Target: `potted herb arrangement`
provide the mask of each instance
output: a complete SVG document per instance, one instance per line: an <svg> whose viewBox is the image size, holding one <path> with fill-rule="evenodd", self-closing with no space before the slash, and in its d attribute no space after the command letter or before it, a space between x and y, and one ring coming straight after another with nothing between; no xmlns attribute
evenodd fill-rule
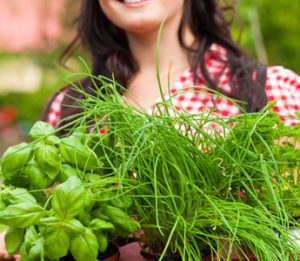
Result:
<svg viewBox="0 0 300 261"><path fill-rule="evenodd" d="M232 255L241 260L250 260L250 255L259 260L299 260L299 247L291 237L289 226L295 224L286 210L285 191L295 193L282 176L281 168L289 162L288 157L282 158L277 146L273 146L273 141L281 136L292 136L299 142L298 129L285 127L278 121L278 115L268 111L272 104L259 113L239 115L227 118L220 118L212 110L193 115L183 110L178 111L171 101L173 97L183 91L195 91L194 87L172 94L169 99L158 103L154 113L150 115L128 104L116 90L122 87L110 79L88 75L102 82L102 87L95 86L93 95L84 93L86 99L78 102L83 111L79 118L75 115L66 119L69 136L60 138L54 136L54 130L47 124L39 122L34 126L29 135L34 141L29 144L20 144L8 149L1 160L2 174L5 180L1 193L0 223L10 226L6 238L8 250L11 254L20 249L23 260L57 260L71 254L75 260L96 260L99 252L104 252L109 241L113 241L120 236L127 237L129 233L136 235L141 242L143 255L157 260L231 260ZM285 143L280 148L289 152L289 144ZM299 161L296 160L293 169L299 169ZM105 127L106 135L100 134Z"/></svg>
<svg viewBox="0 0 300 261"><path fill-rule="evenodd" d="M24 143L11 147L6 151L1 160L1 171L5 183L1 186L0 199L0 223L9 226L5 238L8 253L13 254L20 250L22 260L117 260L119 255L118 248L110 243L121 236L127 237L129 233L134 233L140 231L140 226L138 222L130 218L127 212L132 201L128 196L119 193L119 189L115 186L117 179L105 168L105 164L92 148L94 137L80 132L60 139L54 136L54 129L48 124L41 122L37 122L30 131L29 135L34 141L28 145ZM112 254L111 259L106 259Z"/></svg>

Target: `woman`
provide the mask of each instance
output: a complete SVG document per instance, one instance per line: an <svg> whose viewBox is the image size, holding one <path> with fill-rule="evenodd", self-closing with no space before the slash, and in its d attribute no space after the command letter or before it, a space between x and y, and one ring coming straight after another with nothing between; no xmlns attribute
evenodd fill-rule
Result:
<svg viewBox="0 0 300 261"><path fill-rule="evenodd" d="M171 88L171 92L193 85L205 86L219 91L229 97L247 102L245 109L249 112L256 112L263 108L269 101L278 100L277 105L273 108L276 112L288 116L295 117L295 112L300 111L300 77L294 73L281 67L267 67L248 57L233 41L230 36L230 23L226 22L223 11L230 7L220 8L215 0L83 0L78 21L78 34L63 54L62 60L66 60L81 44L88 49L92 58L92 74L110 77L114 73L114 78L130 92L122 92L127 101L150 112L160 96L156 76L156 44L159 28L164 18L167 17L162 31L159 48L160 53L158 62L160 70L160 76L165 94L168 88L168 76L170 65ZM205 109L215 108L215 112L222 116L238 115L241 111L226 99L215 99L209 94L187 92L175 98L174 102L193 114ZM58 122L66 117L80 112L73 106L62 106L62 104L74 105L75 100L68 97L83 98L80 94L75 92L71 87L67 86L54 95L46 107L43 119L56 127L63 125L66 121ZM90 79L82 79L82 85L86 92L92 93ZM285 119L287 124L295 124L295 121Z"/></svg>
<svg viewBox="0 0 300 261"><path fill-rule="evenodd" d="M273 109L280 114L291 117L295 117L295 112L300 110L300 78L294 73L281 67L267 67L248 57L233 41L230 36L230 24L224 19L224 11L230 7L220 8L215 0L83 0L78 21L78 34L62 56L63 60L67 59L80 44L89 49L92 59L92 74L110 77L113 72L116 80L130 91L122 94L128 101L150 111L160 96L156 77L155 56L158 31L162 21L167 16L161 36L159 62L161 81L166 94L169 68L171 63L171 91L194 85L205 86L218 91L229 97L247 102L245 109L249 112L255 112L261 109L270 101L277 100L277 104ZM179 96L173 101L192 113L196 113L204 109L209 109L215 106L215 112L222 116L234 115L240 113L239 109L225 99L214 100L210 95L199 94L190 92ZM76 102L63 94L56 94L45 109L44 120L56 126L59 120L78 112L77 108L60 106L63 104L72 104ZM62 92L77 98L84 98L67 86ZM87 93L91 92L90 88L91 84L89 79L84 79L82 83ZM286 124L296 124L292 119L285 119Z"/></svg>

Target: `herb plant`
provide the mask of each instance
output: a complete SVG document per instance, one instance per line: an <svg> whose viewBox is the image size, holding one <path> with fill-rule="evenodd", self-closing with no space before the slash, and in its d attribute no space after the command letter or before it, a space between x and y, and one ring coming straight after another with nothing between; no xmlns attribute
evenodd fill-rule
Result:
<svg viewBox="0 0 300 261"><path fill-rule="evenodd" d="M139 237L155 253L172 255L179 254L183 260L200 260L205 249L219 258L226 258L234 250L240 257L245 255L245 248L249 248L260 260L299 258L299 247L290 238L288 227L298 225L291 218L292 212L287 212L285 206L299 202L296 188L285 173L293 173L299 170L298 150L290 143L276 144L280 137L291 137L299 143L299 131L297 125L293 128L284 126L278 119L278 115L267 110L252 114L243 114L227 118L220 118L212 111L204 111L200 114L191 115L184 111L179 111L172 105L172 97L157 105L155 114L149 115L129 105L116 91L117 87L115 82L102 77L96 78L104 84L94 95L86 95L86 99L78 102L84 112L74 116L74 122L64 127L69 129L70 135L60 138L54 137L54 131L47 123L37 122L29 134L34 140L31 144L22 144L9 148L1 160L2 175L5 179L1 194L0 223L10 226L6 238L9 253L14 253L19 249L24 260L56 260L70 252L76 260L96 260L98 251L105 252L108 236L111 240L139 231L139 223L129 217L136 216L143 229ZM104 127L107 134L99 134ZM215 129L211 128L211 124L219 126ZM196 91L191 88L184 91ZM290 195L287 202L286 193Z"/></svg>
<svg viewBox="0 0 300 261"><path fill-rule="evenodd" d="M20 250L22 260L58 260L70 253L77 260L97 260L98 252L104 253L108 245L108 240L114 240L120 236L127 237L129 233L134 233L140 231L140 226L138 222L130 218L127 211L132 203L130 196L121 193L116 184L117 180L108 169L103 169L105 164L91 147L93 137L81 132L74 133L68 137L58 138L54 135L54 129L48 124L41 122L37 122L28 135L35 140L29 144L19 144L8 149L1 160L1 167L4 180L0 194L0 223L9 226L5 239L8 253L13 254Z"/></svg>

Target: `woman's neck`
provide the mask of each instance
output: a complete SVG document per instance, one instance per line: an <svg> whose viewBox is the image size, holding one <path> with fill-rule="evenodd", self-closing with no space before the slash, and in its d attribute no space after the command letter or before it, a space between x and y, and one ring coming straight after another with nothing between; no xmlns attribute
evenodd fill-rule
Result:
<svg viewBox="0 0 300 261"><path fill-rule="evenodd" d="M160 92L156 78L156 45L158 34L158 29L157 31L141 35L142 34L127 34L130 47L132 54L139 66L139 70L127 86L129 92L123 93L128 102L138 107L150 109L160 96ZM178 25L175 30L171 27L165 24L162 31L159 47L159 57L158 61L160 78L163 92L166 92L169 85L169 76L172 83L175 80L189 67L187 51L181 46L177 34ZM186 30L184 36L185 43L191 45L195 39L189 30ZM172 66L169 74L170 65Z"/></svg>
<svg viewBox="0 0 300 261"><path fill-rule="evenodd" d="M186 68L189 66L188 61L188 57L187 52L180 44L178 37L178 27L171 24L166 23L163 28L160 38L159 47L159 53L158 64L160 69L160 73L164 74L168 73L171 64L171 70L181 70ZM139 67L138 73L156 73L156 66L155 68L156 61L156 54L157 44L158 30L149 32L143 34L139 34L127 33L127 37L132 54L136 61ZM184 33L184 39L185 43L189 45L193 43L194 38L190 30L187 27Z"/></svg>

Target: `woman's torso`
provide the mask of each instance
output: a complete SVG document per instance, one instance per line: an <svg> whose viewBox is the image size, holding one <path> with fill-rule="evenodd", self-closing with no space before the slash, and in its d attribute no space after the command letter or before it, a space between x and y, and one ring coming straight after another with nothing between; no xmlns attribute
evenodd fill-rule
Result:
<svg viewBox="0 0 300 261"><path fill-rule="evenodd" d="M170 84L169 88L165 88L163 97L167 100L171 95L173 105L179 110L184 110L192 114L196 114L205 110L213 110L218 115L222 117L227 117L239 114L241 111L235 104L225 97L217 97L202 87L207 87L205 80L201 75L200 68L198 71L198 78L196 83L194 83L194 75L192 69L188 68L174 81ZM271 102L276 100L277 104L273 108L274 111L281 115L287 116L292 118L280 118L288 125L294 125L297 117L295 113L300 111L300 77L292 71L279 66L267 67L267 76L265 89L268 101ZM216 82L221 90L231 93L230 80L230 76L229 67L224 70L224 62L226 59L226 54L224 50L218 46L213 45L210 52L206 55L206 62L207 70L210 75ZM64 91L55 97L49 107L49 111L46 121L55 127L60 119L64 95ZM155 113L155 105L162 101L158 89L156 94L152 94L145 103L140 102L145 109L148 113ZM151 83L153 87L153 81L157 81L156 76L154 75ZM141 102L142 93L138 97Z"/></svg>

